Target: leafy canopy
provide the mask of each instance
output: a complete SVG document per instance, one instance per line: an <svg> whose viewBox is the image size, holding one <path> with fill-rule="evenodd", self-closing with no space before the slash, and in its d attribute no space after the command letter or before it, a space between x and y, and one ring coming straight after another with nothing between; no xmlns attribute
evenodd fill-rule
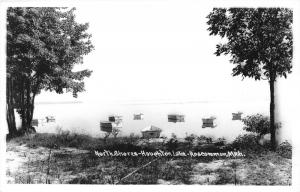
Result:
<svg viewBox="0 0 300 192"><path fill-rule="evenodd" d="M90 76L92 71L86 70L73 72L73 68L75 64L82 63L83 56L89 53L93 48L90 39L91 35L86 32L88 28L88 23L80 24L75 21L74 8L72 9L49 7L13 7L7 9L7 77L15 80L15 88L18 89L18 84L27 83L27 90L34 94L38 94L43 89L63 93L64 89L68 92L72 92L75 98L78 92L84 91L84 84L83 79Z"/></svg>
<svg viewBox="0 0 300 192"><path fill-rule="evenodd" d="M291 73L292 64L291 63L293 51L293 45L292 26L293 19L292 14L292 10L284 8L214 8L212 12L206 17L209 19L207 23L209 26L210 35L218 35L226 40L226 43L221 43L216 46L217 49L215 53L218 56L222 54L231 56L230 62L235 64L232 75L234 76L241 75L243 78L246 77L254 78L255 80L266 79L275 81L277 76L284 76L286 79L287 73Z"/></svg>

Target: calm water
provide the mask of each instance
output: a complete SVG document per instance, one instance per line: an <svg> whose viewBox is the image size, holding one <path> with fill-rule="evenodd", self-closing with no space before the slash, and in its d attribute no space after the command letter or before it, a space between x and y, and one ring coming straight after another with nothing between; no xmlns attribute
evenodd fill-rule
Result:
<svg viewBox="0 0 300 192"><path fill-rule="evenodd" d="M83 133L91 135L95 137L101 137L105 134L100 129L99 124L100 120L108 120L108 115L119 115L123 116L123 127L120 135L128 135L131 133L141 135L141 130L147 126L152 125L159 127L163 130L161 135L169 137L173 133L180 137L184 137L188 134L207 135L217 137L224 137L229 140L231 140L243 132L242 127L243 125L241 121L232 121L232 113L240 111L244 112L243 116L258 113L268 114L269 104L266 100L265 102L218 102L196 103L174 104L102 104L80 103L58 104L36 104L34 118L43 118L48 115L53 115L56 119L56 124L50 123L41 126L36 130L39 132L56 132L59 125L64 130L69 130L73 132ZM211 115L215 116L217 127L213 128L202 128L202 119ZM174 123L168 122L167 115L170 113L176 113L185 115L185 122ZM144 120L133 120L133 114L144 113Z"/></svg>

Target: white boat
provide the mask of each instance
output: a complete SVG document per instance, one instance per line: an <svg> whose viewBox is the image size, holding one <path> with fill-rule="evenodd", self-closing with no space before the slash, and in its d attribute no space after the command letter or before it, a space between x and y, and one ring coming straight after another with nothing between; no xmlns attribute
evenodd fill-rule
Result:
<svg viewBox="0 0 300 192"><path fill-rule="evenodd" d="M133 116L133 120L143 120L144 118L144 114L140 113L138 114L134 114Z"/></svg>
<svg viewBox="0 0 300 192"><path fill-rule="evenodd" d="M159 128L155 126L151 125L146 127L140 132L142 132L143 138L159 138L160 136L160 134L162 130Z"/></svg>

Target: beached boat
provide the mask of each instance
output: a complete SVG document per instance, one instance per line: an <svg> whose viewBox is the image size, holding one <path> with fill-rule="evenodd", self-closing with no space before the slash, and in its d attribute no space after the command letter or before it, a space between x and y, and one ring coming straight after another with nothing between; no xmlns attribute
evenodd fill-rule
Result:
<svg viewBox="0 0 300 192"><path fill-rule="evenodd" d="M133 116L133 120L143 120L144 118L144 114L140 113L141 114L134 114Z"/></svg>
<svg viewBox="0 0 300 192"><path fill-rule="evenodd" d="M168 122L175 122L173 123L180 122L184 122L184 118L185 116L184 115L174 114L169 114L168 117Z"/></svg>
<svg viewBox="0 0 300 192"><path fill-rule="evenodd" d="M203 121L202 128L210 127L213 128L217 126L214 120L217 118L214 117L211 117L207 118L202 118L202 123Z"/></svg>
<svg viewBox="0 0 300 192"><path fill-rule="evenodd" d="M36 127L40 126L39 125L39 120L37 119L33 119L31 123L31 126Z"/></svg>
<svg viewBox="0 0 300 192"><path fill-rule="evenodd" d="M141 131L142 133L143 138L159 138L160 136L160 134L162 130L159 128L152 125L149 126L145 128Z"/></svg>
<svg viewBox="0 0 300 192"><path fill-rule="evenodd" d="M241 112L237 112L239 113L232 113L232 120L241 120L241 117L243 113Z"/></svg>

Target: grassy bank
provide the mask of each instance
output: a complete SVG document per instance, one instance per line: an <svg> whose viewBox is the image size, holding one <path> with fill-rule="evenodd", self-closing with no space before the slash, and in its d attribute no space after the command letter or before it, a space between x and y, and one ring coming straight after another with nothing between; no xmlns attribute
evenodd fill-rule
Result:
<svg viewBox="0 0 300 192"><path fill-rule="evenodd" d="M291 155L283 150L275 152L270 151L267 146L261 146L256 143L254 136L246 136L238 138L232 143L226 144L201 136L198 137L193 135L181 140L176 138L168 139L164 138L153 140L149 140L141 139L135 136L103 139L101 138L95 138L85 135L72 134L68 132L64 132L59 134L39 134L29 135L7 140L7 177L10 178L9 183L50 183L95 184L195 184L264 185L291 185ZM246 156L242 157L192 157L188 156L184 157L180 156L154 157L130 156L114 157L110 156L100 157L95 154L95 151L104 151L104 150L128 152L144 151L153 152L158 150L171 151L216 152L224 152L237 150L242 152ZM14 165L18 168L13 169Z"/></svg>

